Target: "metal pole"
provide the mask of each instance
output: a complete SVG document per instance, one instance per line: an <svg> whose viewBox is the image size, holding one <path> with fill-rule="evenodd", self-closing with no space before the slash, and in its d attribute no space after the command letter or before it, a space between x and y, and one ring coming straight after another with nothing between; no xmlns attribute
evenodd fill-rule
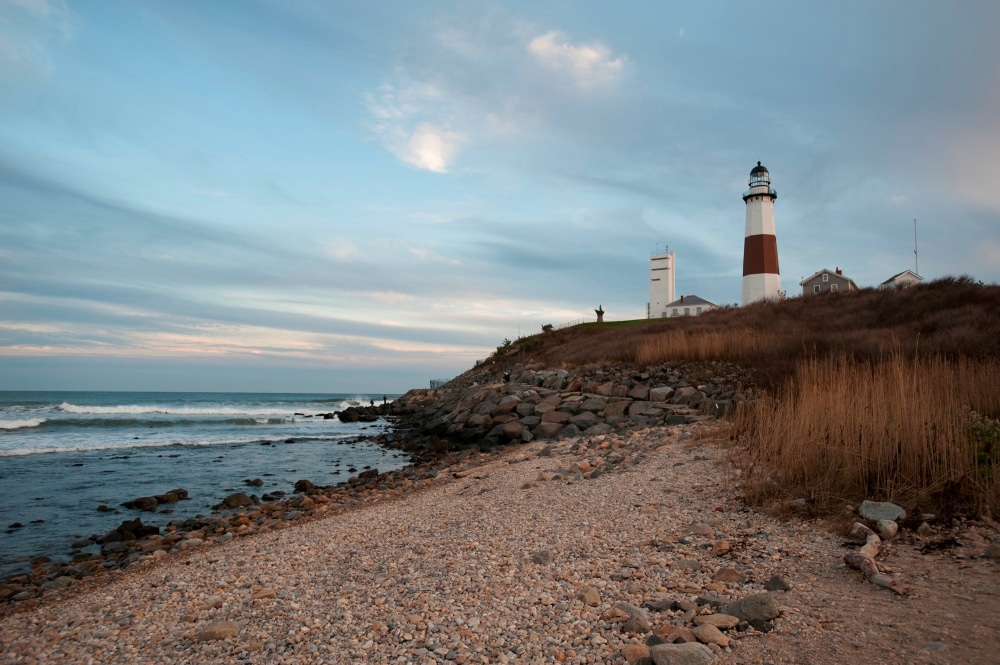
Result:
<svg viewBox="0 0 1000 665"><path fill-rule="evenodd" d="M919 274L919 260L917 238L917 221L914 217L914 243L915 265L915 271L918 276Z"/></svg>

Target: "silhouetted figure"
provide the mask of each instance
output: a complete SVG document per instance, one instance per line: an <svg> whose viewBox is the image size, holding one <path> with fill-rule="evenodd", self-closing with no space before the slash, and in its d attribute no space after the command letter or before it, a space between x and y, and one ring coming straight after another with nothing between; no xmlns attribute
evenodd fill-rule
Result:
<svg viewBox="0 0 1000 665"><path fill-rule="evenodd" d="M503 377L504 384L505 383L510 383L510 376L509 372L504 372Z"/></svg>

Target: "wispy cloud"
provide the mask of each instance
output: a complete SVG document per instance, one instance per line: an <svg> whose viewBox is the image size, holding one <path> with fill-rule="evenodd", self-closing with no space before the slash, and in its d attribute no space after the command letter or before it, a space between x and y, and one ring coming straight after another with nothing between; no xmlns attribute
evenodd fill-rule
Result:
<svg viewBox="0 0 1000 665"><path fill-rule="evenodd" d="M613 51L608 47L598 42L587 44L571 44L561 32L552 31L533 38L528 45L528 50L538 61L551 70L566 75L580 88L586 89L615 82L621 75L624 64L624 56L613 57Z"/></svg>

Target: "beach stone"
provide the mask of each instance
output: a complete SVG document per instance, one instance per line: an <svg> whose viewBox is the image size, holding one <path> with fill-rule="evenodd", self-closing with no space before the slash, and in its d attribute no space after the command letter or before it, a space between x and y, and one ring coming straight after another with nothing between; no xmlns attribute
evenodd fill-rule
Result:
<svg viewBox="0 0 1000 665"><path fill-rule="evenodd" d="M649 647L650 657L654 665L710 665L716 658L712 651L704 645L696 642L678 644L661 644Z"/></svg>
<svg viewBox="0 0 1000 665"><path fill-rule="evenodd" d="M709 537L714 537L715 533L711 526L702 522L693 522L688 528L688 533Z"/></svg>
<svg viewBox="0 0 1000 665"><path fill-rule="evenodd" d="M587 605L593 607L600 605L601 599L599 590L596 587L590 586L583 589L577 594L577 598L582 601Z"/></svg>
<svg viewBox="0 0 1000 665"><path fill-rule="evenodd" d="M741 580L742 576L739 572L732 568L721 568L713 576L713 581L726 583L737 582Z"/></svg>
<svg viewBox="0 0 1000 665"><path fill-rule="evenodd" d="M699 641L705 644L715 644L723 648L729 647L730 640L727 636L723 634L719 628L711 624L707 623L695 627L692 632Z"/></svg>
<svg viewBox="0 0 1000 665"><path fill-rule="evenodd" d="M683 626L675 628L668 633L665 638L666 643L690 643L697 642L697 639L691 629Z"/></svg>
<svg viewBox="0 0 1000 665"><path fill-rule="evenodd" d="M769 592L763 592L740 599L722 607L721 613L732 615L749 622L754 621L766 621L780 616L780 610L774 597Z"/></svg>
<svg viewBox="0 0 1000 665"><path fill-rule="evenodd" d="M718 613L717 614L699 615L694 617L694 622L697 626L708 625L712 625L721 630L727 630L733 628L739 624L740 618L730 615Z"/></svg>
<svg viewBox="0 0 1000 665"><path fill-rule="evenodd" d="M789 584L779 575L773 575L764 586L765 590L770 591L789 591L791 588Z"/></svg>
<svg viewBox="0 0 1000 665"><path fill-rule="evenodd" d="M1000 560L1000 542L995 542L988 546L982 555L985 558L995 560Z"/></svg>
<svg viewBox="0 0 1000 665"><path fill-rule="evenodd" d="M876 526L880 536L885 540L891 539L898 533L898 524L895 520L881 519L877 521Z"/></svg>
<svg viewBox="0 0 1000 665"><path fill-rule="evenodd" d="M533 562L538 564L545 565L551 564L554 560L554 557L551 551L540 551L534 553L531 558Z"/></svg>
<svg viewBox="0 0 1000 665"><path fill-rule="evenodd" d="M646 645L638 644L628 644L622 650L622 656L629 665L644 665L651 662L649 649Z"/></svg>
<svg viewBox="0 0 1000 665"><path fill-rule="evenodd" d="M315 490L316 488L315 484L311 481L307 479L301 479L295 482L294 491L302 493L307 493Z"/></svg>
<svg viewBox="0 0 1000 665"><path fill-rule="evenodd" d="M239 632L239 626L235 622L227 620L219 620L211 623L200 630L198 636L199 641L208 641L231 638L237 636Z"/></svg>
<svg viewBox="0 0 1000 665"><path fill-rule="evenodd" d="M645 611L639 607L626 603L620 603L615 607L625 612L629 616L622 626L623 632L643 634L650 632L652 628Z"/></svg>
<svg viewBox="0 0 1000 665"><path fill-rule="evenodd" d="M864 500L859 509L859 514L866 519L874 521L883 520L897 520L906 516L906 512L902 507L890 502L876 502Z"/></svg>

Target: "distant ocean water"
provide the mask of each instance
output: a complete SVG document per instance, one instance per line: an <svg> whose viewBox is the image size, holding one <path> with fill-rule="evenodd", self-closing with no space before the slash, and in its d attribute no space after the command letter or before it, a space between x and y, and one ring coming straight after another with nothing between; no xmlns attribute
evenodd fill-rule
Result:
<svg viewBox="0 0 1000 665"><path fill-rule="evenodd" d="M409 460L405 454L381 448L358 437L381 433L388 423L347 423L315 416L376 400L381 403L382 395L346 394L160 393L138 392L0 392L0 576L27 569L22 557L40 554L69 559L71 542L90 535L107 533L125 519L141 517L144 523L162 526L172 520L212 512L210 507L235 490L260 494L277 489L291 492L296 480L306 478L319 485L336 484L353 475L348 469L377 468L384 472L405 466ZM192 499L167 506L172 512L149 513L124 509L120 503L137 497L163 493L174 488L188 489ZM247 487L243 479L263 478L263 487ZM96 511L103 504L121 511L117 514Z"/></svg>

